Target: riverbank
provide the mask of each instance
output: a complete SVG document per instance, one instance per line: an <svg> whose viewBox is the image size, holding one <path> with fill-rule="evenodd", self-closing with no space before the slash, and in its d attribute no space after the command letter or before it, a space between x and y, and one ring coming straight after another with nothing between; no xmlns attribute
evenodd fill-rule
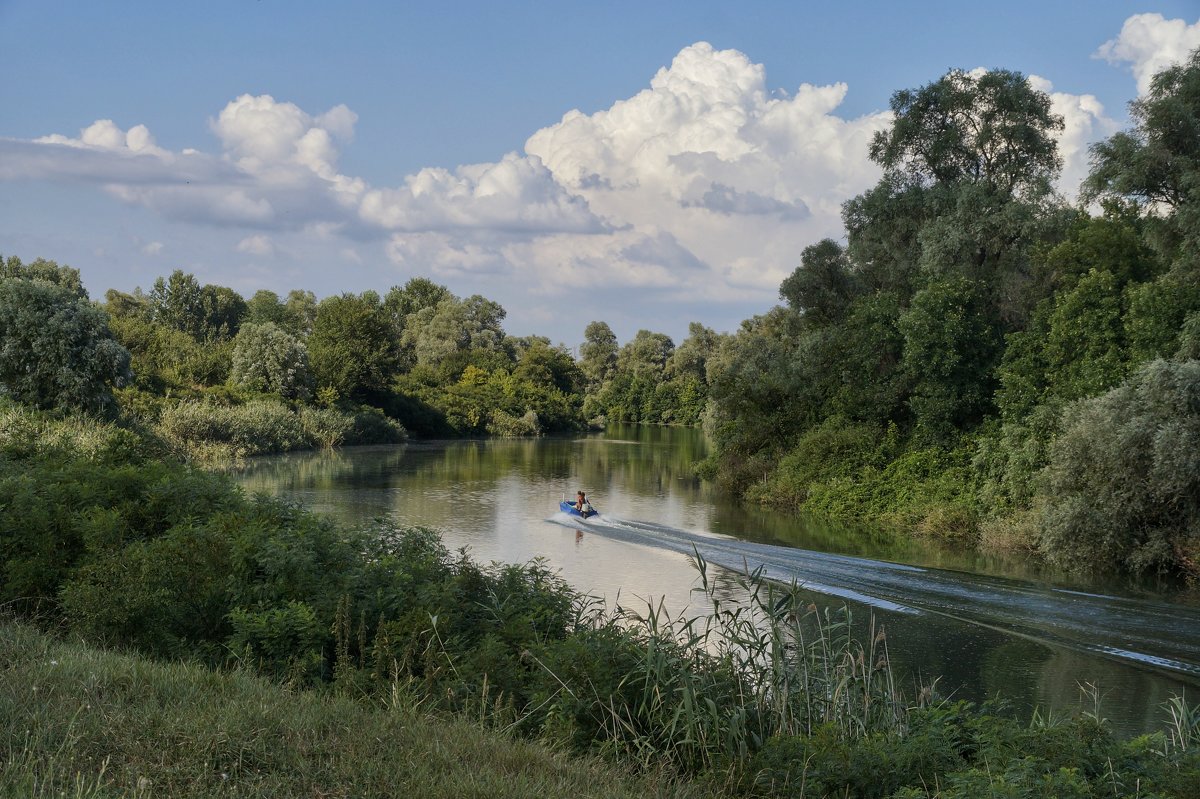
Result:
<svg viewBox="0 0 1200 799"><path fill-rule="evenodd" d="M503 741L511 734L589 759L599 754L636 771L704 782L707 792L762 796L967 797L1003 784L1032 797L1043 784L1097 798L1117 782L1181 799L1200 776L1200 713L1176 700L1177 722L1168 729L1125 742L1096 716L1038 717L1030 724L997 707L938 701L931 692L909 697L897 689L882 637L857 631L847 614L815 608L803 595L747 574L739 578L746 602L726 603L696 557L713 621L702 630L686 618L668 618L653 604L639 615L606 610L570 589L542 563L483 566L447 550L434 531L379 524L348 530L296 507L239 492L225 479L151 452L135 432L81 417L59 418L11 406L0 419L0 510L3 602L93 644L136 651L139 658L107 666L115 677L87 694L107 655L78 654L72 676L55 683L60 658L54 644L13 644L33 660L8 655L6 715L27 721L11 728L5 768L14 785L32 785L48 775L94 795L117 754L132 752L134 790L151 760L178 784L239 769L289 772L345 795L360 795L393 780L437 779L441 766L407 775L374 768L381 740L421 726L369 715L380 707L417 708L430 719L470 719ZM476 782L457 786L467 795L483 795L522 767L503 754L481 760L462 753ZM151 661L195 664L179 690L153 688L159 678L139 678ZM282 696L318 698L327 711L280 708ZM219 691L247 691L274 698L222 703ZM165 757L176 748L200 751L199 761ZM55 717L41 707L59 693L65 698ZM436 746L457 758L454 742L430 735ZM272 683L236 688L252 672ZM651 780L650 793L675 791L674 785ZM219 689L211 701L189 684ZM230 722L212 716L209 707L226 707ZM260 795L289 790L267 784Z"/></svg>
<svg viewBox="0 0 1200 799"><path fill-rule="evenodd" d="M244 670L218 673L194 664L150 662L144 658L55 639L28 626L9 622L0 624L0 795L37 798L67 795L79 799L105 799L112 796L194 798L246 796L413 797L546 797L695 797L711 795L708 790L650 775L635 775L595 759L575 757L456 718L422 712L422 699L399 684L385 702L365 702L331 692L289 690Z"/></svg>

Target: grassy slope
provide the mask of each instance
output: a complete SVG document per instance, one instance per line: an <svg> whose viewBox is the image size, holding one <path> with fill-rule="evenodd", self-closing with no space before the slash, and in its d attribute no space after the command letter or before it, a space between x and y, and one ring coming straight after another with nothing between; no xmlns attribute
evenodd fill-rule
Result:
<svg viewBox="0 0 1200 799"><path fill-rule="evenodd" d="M193 665L164 664L55 640L22 625L0 623L0 796L41 797L247 797L584 797L685 796L702 794L698 789L630 777L598 762L569 758L535 744L510 739L460 720L429 718L402 701L393 708L370 707L347 698L289 691L247 673L217 673Z"/></svg>

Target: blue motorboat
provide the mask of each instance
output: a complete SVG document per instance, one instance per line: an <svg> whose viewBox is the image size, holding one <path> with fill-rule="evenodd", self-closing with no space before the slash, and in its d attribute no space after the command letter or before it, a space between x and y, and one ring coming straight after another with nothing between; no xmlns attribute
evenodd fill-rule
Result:
<svg viewBox="0 0 1200 799"><path fill-rule="evenodd" d="M586 519L598 515L598 512L589 504L585 511L581 511L576 508L574 503L563 499L560 503L560 510L569 515Z"/></svg>

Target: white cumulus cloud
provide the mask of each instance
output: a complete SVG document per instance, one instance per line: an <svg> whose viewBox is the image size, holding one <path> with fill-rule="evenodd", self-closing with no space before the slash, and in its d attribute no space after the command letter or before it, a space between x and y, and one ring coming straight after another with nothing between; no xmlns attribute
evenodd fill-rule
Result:
<svg viewBox="0 0 1200 799"><path fill-rule="evenodd" d="M1154 75L1166 68L1183 62L1191 51L1200 47L1200 20L1190 24L1181 19L1167 19L1157 13L1144 13L1131 16L1125 22L1118 36L1102 45L1096 52L1096 56L1114 64L1128 64L1137 81L1139 94L1146 94Z"/></svg>
<svg viewBox="0 0 1200 799"><path fill-rule="evenodd" d="M880 172L866 157L870 138L891 121L886 112L846 120L834 113L847 94L847 85L814 86L805 83L793 93L768 90L764 68L737 50L718 50L703 42L687 47L653 77L648 88L595 114L570 111L559 123L536 132L526 143L526 152L540 157L558 181L586 199L590 208L616 229L631 228L656 241L660 231L709 270L711 278L725 286L727 280L771 292L793 268L802 247L823 236L840 234L840 203L874 183ZM627 275L646 275L631 262Z"/></svg>
<svg viewBox="0 0 1200 799"><path fill-rule="evenodd" d="M367 191L362 200L360 211L363 220L389 230L428 231L451 229L486 229L537 232L565 231L600 232L604 227L591 212L584 199L567 191L544 166L539 158L509 153L500 162L462 166L453 171L428 167L408 177L402 187Z"/></svg>
<svg viewBox="0 0 1200 799"><path fill-rule="evenodd" d="M1107 116L1103 105L1094 95L1088 94L1079 95L1055 91L1051 81L1036 75L1030 75L1028 79L1031 87L1050 96L1052 113L1061 116L1065 126L1058 136L1059 153L1063 161L1063 168L1058 181L1058 190L1066 196L1073 198L1077 193L1080 185L1089 172L1088 147L1092 143L1112 135L1118 128L1116 121Z"/></svg>

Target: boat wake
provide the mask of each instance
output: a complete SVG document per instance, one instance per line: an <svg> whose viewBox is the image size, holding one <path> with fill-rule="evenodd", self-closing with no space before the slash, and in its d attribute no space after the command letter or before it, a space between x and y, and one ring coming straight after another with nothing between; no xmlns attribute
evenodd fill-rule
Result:
<svg viewBox="0 0 1200 799"><path fill-rule="evenodd" d="M1080 650L1200 682L1200 608L1161 601L1074 591L1025 581L832 554L749 541L602 514L585 520L560 512L547 521L578 530L587 530L616 540L689 554L696 551L712 564L736 571L761 569L766 577L777 581L798 583L806 590L890 612L908 615L933 614L1048 644Z"/></svg>

